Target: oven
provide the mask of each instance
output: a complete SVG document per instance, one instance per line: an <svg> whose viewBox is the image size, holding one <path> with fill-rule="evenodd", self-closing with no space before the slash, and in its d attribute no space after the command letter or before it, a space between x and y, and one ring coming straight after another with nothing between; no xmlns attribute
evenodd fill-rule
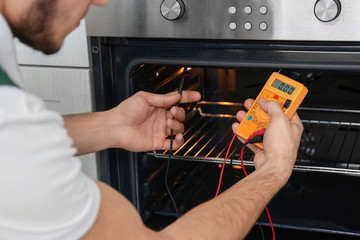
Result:
<svg viewBox="0 0 360 240"><path fill-rule="evenodd" d="M360 236L360 225L357 220L360 213L360 67L360 32L357 24L360 20L360 4L355 0L319 0L285 1L251 0L200 1L178 0L128 1L109 1L108 7L91 9L86 20L88 34L90 38L96 110L110 109L138 91L164 93L178 89L183 69L188 68L183 89L200 91L203 97L199 103L183 105L187 112L185 123L185 143L178 149L173 151L167 179L169 187L181 215L198 205L214 197L226 149L232 137L231 124L235 121L234 114L243 107L242 103L248 98L255 98L272 72L279 72L302 83L310 90L298 111L305 128L292 176L286 185L268 205L278 239L352 239ZM110 149L99 153L98 167L99 179L109 184L126 196L138 210L145 224L155 230L162 229L176 219L175 209L164 185L169 151L134 153L119 149ZM230 151L230 156L225 168L221 192L243 178L241 172L239 144L235 143ZM267 217L263 213L249 234L247 239L259 239L262 233L258 225L262 226L266 237L271 234ZM251 151L245 151L245 164L249 171L254 170Z"/></svg>

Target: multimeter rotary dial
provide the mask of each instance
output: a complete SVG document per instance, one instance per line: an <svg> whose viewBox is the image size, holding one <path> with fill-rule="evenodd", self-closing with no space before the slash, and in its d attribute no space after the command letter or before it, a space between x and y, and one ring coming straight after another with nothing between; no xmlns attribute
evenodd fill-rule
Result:
<svg viewBox="0 0 360 240"><path fill-rule="evenodd" d="M339 15L341 11L341 5L339 0L317 0L315 4L314 11L315 16L321 21L324 22L329 22L335 20Z"/></svg>
<svg viewBox="0 0 360 240"><path fill-rule="evenodd" d="M257 109L256 114L257 112L257 115L260 119L261 120L265 122L270 121L270 119L271 119L269 114L262 110L260 106Z"/></svg>

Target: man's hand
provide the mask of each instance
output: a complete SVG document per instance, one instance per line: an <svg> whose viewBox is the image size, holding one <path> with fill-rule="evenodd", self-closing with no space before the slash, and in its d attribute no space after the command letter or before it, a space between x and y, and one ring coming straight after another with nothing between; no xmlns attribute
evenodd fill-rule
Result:
<svg viewBox="0 0 360 240"><path fill-rule="evenodd" d="M303 128L299 118L296 114L290 122L287 117L282 111L277 102L259 102L263 110L269 113L271 117L271 122L264 136L264 151L254 146L250 146L256 154L255 161L257 170L228 189L217 197L191 210L160 232L155 232L145 227L140 217L133 206L122 196L116 191L98 182L102 197L100 210L96 221L84 239L152 239L156 240L211 239L244 239L270 200L284 185L291 173ZM110 128L119 130L118 138L125 137L125 139L119 139L120 144L126 144L136 150L142 151L157 148L162 148L166 149L169 145L169 141L164 138L171 128L177 132L181 132L183 127L179 121L184 119L184 111L177 108L167 109L181 99L179 94L173 93L165 95L158 95L140 92L127 100L114 109L110 110L114 115L110 118L116 121L118 128ZM198 101L200 97L199 93L189 92L183 92L182 102ZM244 118L245 112L241 111L237 115L239 122ZM247 100L244 104L248 110L254 100ZM182 141L182 135L176 142L176 148ZM233 125L234 133L239 123Z"/></svg>
<svg viewBox="0 0 360 240"><path fill-rule="evenodd" d="M301 133L303 129L299 116L295 115L290 122L283 112L277 102L259 102L263 110L269 113L271 120L264 137L264 150L251 146L252 150L256 153L255 162L257 170L252 173L247 177L238 182L217 197L196 207L159 232L151 231L145 227L140 217L132 205L119 193L103 184L99 183L102 198L99 215L95 223L84 239L112 239L116 238L123 239L143 239L170 240L197 239L201 240L216 239L244 239L270 200L284 185L291 173L299 144ZM142 127L151 131L151 126L156 126L154 122L158 118L165 122L168 118L166 107L154 107L153 100L148 101L149 94L140 92L136 99L129 99L125 106L120 106L115 110L128 110L131 115L126 115L129 120L138 116L136 124L132 122L128 128L140 135L139 138L148 139ZM142 107L137 111L130 110L127 104L132 102L141 103ZM245 112L241 111L237 115L239 122L244 118ZM247 100L244 105L249 109L254 100ZM159 144L168 145L162 136ZM195 95L187 100L196 100L200 97ZM171 100L169 104L158 104L164 106L173 104L176 100ZM239 124L234 124L233 128L234 132ZM147 122L149 116L152 120ZM165 129L160 130L165 134ZM150 131L149 136L154 132Z"/></svg>
<svg viewBox="0 0 360 240"><path fill-rule="evenodd" d="M121 103L116 107L107 111L108 121L111 127L110 128L114 135L114 147L123 148L127 150L136 152L163 149L170 149L170 139L165 138L172 132L175 137L173 144L173 149L176 149L182 145L184 140L182 134L184 130L184 126L182 122L185 118L185 110L174 105L177 103L186 103L200 101L201 95L195 91L183 91L181 96L178 92L172 92L164 95L145 92L140 91L131 97Z"/></svg>
<svg viewBox="0 0 360 240"><path fill-rule="evenodd" d="M268 101L264 99L260 99L259 104L262 109L270 115L271 121L264 135L263 144L264 150L260 149L253 145L248 145L251 150L255 153L254 161L256 169L264 168L269 170L278 174L283 185L285 184L291 174L293 166L295 162L303 128L302 122L296 113L289 122L289 120L282 110L277 101ZM242 121L246 113L243 111L239 111L236 116L239 121ZM248 110L255 100L247 99L244 104ZM235 133L239 123L234 123L232 127ZM239 139L243 142L245 140Z"/></svg>

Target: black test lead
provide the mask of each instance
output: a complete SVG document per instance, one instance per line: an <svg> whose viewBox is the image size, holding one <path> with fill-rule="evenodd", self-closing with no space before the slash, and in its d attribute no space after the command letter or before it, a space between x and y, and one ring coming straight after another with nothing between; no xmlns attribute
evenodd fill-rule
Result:
<svg viewBox="0 0 360 240"><path fill-rule="evenodd" d="M176 213L177 218L181 217L179 215L179 214L176 203L172 195L168 186L168 175L171 158L172 154L173 138L173 132L171 129L170 138L170 144L169 155L166 169L165 176L165 184L166 190L171 199L172 202ZM184 67L183 73L182 73L179 87L178 92L181 96L183 88L183 87L187 72L187 67ZM178 103L175 105L177 106L180 104Z"/></svg>

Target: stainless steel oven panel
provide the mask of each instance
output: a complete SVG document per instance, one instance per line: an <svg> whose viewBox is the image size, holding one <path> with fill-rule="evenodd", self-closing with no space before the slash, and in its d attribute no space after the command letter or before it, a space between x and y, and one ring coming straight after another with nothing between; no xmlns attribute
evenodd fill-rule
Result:
<svg viewBox="0 0 360 240"><path fill-rule="evenodd" d="M259 40L285 40L308 41L360 41L360 0L354 0L240 0L166 0L163 4L163 0L110 0L106 7L91 7L87 16L87 32L89 36L98 36L121 37L199 39ZM170 9L175 14L183 14L178 20L167 20L161 12L161 6L167 8L164 4L171 3L183 2L178 8Z"/></svg>

